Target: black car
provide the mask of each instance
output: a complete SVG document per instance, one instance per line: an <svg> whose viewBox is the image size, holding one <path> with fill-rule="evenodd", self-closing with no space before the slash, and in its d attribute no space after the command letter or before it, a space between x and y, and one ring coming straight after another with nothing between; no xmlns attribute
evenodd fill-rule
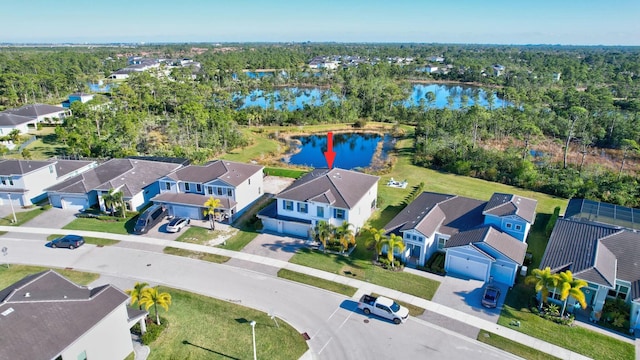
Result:
<svg viewBox="0 0 640 360"><path fill-rule="evenodd" d="M57 238L51 241L51 248L66 248L73 249L82 245L86 242L83 237L78 235L65 235L65 236Z"/></svg>
<svg viewBox="0 0 640 360"><path fill-rule="evenodd" d="M484 307L491 308L495 308L497 305L498 301L500 297L500 289L496 287L492 286L487 286L484 291L483 296L481 303Z"/></svg>

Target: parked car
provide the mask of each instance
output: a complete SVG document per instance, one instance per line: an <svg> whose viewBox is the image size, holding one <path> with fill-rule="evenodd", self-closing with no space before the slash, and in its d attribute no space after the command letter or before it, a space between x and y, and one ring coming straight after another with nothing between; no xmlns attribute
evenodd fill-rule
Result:
<svg viewBox="0 0 640 360"><path fill-rule="evenodd" d="M175 217L167 224L166 229L166 231L170 233L180 232L183 228L190 224L190 220L189 218L181 217Z"/></svg>
<svg viewBox="0 0 640 360"><path fill-rule="evenodd" d="M384 297L375 297L365 294L360 299L358 306L366 315L373 314L390 320L397 324L404 322L408 319L409 312L407 308L398 304L391 299Z"/></svg>
<svg viewBox="0 0 640 360"><path fill-rule="evenodd" d="M163 219L166 214L166 208L160 205L153 205L142 213L139 217L134 227L134 233L138 234L142 234L146 233L159 222Z"/></svg>
<svg viewBox="0 0 640 360"><path fill-rule="evenodd" d="M55 239L51 241L51 248L66 248L73 249L82 245L86 242L83 237L78 235L66 235Z"/></svg>
<svg viewBox="0 0 640 360"><path fill-rule="evenodd" d="M498 301L500 297L500 289L496 287L490 285L485 288L482 299L481 303L484 307L491 308L495 308L497 305Z"/></svg>

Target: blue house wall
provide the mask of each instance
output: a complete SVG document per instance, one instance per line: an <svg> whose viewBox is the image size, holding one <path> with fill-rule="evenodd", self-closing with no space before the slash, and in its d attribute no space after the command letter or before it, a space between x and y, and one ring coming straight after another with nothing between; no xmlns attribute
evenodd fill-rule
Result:
<svg viewBox="0 0 640 360"><path fill-rule="evenodd" d="M487 225L492 225L504 232L525 243L530 225L530 224L521 218L516 216L503 217L487 214L485 215L484 224Z"/></svg>

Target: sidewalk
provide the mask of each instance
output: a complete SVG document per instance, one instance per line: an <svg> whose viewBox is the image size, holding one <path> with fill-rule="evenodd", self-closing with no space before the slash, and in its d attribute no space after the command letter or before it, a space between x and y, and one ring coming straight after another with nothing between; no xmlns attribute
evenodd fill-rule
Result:
<svg viewBox="0 0 640 360"><path fill-rule="evenodd" d="M508 328L439 304L411 295L366 282L303 266L261 256L201 245L130 235L113 234L100 232L41 228L28 228L22 227L0 226L0 230L12 233L61 234L76 234L85 236L165 246L220 255L289 270L358 288L356 295L372 292L420 307L428 311L434 312L478 328L485 330L562 359L588 359L587 357Z"/></svg>

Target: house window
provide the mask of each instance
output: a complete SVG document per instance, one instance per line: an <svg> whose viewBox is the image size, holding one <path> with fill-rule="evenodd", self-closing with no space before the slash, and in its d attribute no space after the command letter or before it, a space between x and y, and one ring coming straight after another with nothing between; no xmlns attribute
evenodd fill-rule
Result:
<svg viewBox="0 0 640 360"><path fill-rule="evenodd" d="M222 187L218 187L216 188L217 190L217 195L222 196L224 192L224 189Z"/></svg>
<svg viewBox="0 0 640 360"><path fill-rule="evenodd" d="M229 188L227 190L227 196L229 197L233 197L233 189Z"/></svg>
<svg viewBox="0 0 640 360"><path fill-rule="evenodd" d="M207 191L209 195L212 195L213 193L213 187L207 187Z"/></svg>
<svg viewBox="0 0 640 360"><path fill-rule="evenodd" d="M293 211L293 201L283 200L283 207L286 211L287 210Z"/></svg>
<svg viewBox="0 0 640 360"><path fill-rule="evenodd" d="M306 203L299 203L297 204L298 210L298 212L303 213L308 213L308 204Z"/></svg>
<svg viewBox="0 0 640 360"><path fill-rule="evenodd" d="M447 241L447 238L439 237L438 240L438 249L444 249Z"/></svg>
<svg viewBox="0 0 640 360"><path fill-rule="evenodd" d="M87 360L86 350L84 351L82 351L77 357L78 360Z"/></svg>
<svg viewBox="0 0 640 360"><path fill-rule="evenodd" d="M334 209L334 218L339 219L345 219L345 211L342 209Z"/></svg>
<svg viewBox="0 0 640 360"><path fill-rule="evenodd" d="M417 239L417 241L422 243L424 240L424 238L420 236L418 236Z"/></svg>
<svg viewBox="0 0 640 360"><path fill-rule="evenodd" d="M371 209L375 209L376 205L376 199L373 199L372 203L371 204Z"/></svg>
<svg viewBox="0 0 640 360"><path fill-rule="evenodd" d="M10 177L8 178L9 182L9 185L13 186L14 184L12 177Z"/></svg>
<svg viewBox="0 0 640 360"><path fill-rule="evenodd" d="M251 180L249 177L248 181L248 185L251 185Z"/></svg>
<svg viewBox="0 0 640 360"><path fill-rule="evenodd" d="M165 190L171 190L171 183L169 182L165 182Z"/></svg>
<svg viewBox="0 0 640 360"><path fill-rule="evenodd" d="M53 165L49 165L49 172L52 174L54 172L54 168Z"/></svg>
<svg viewBox="0 0 640 360"><path fill-rule="evenodd" d="M507 229L511 229L512 228L512 224L510 223L506 223L506 227Z"/></svg>
<svg viewBox="0 0 640 360"><path fill-rule="evenodd" d="M522 228L522 226L520 225L515 225L515 230L516 230L520 231Z"/></svg>
<svg viewBox="0 0 640 360"><path fill-rule="evenodd" d="M627 295L629 292L629 287L625 285L616 285L616 289L610 289L608 292L607 296L610 297L615 298L619 298L626 301L627 297Z"/></svg>
<svg viewBox="0 0 640 360"><path fill-rule="evenodd" d="M198 193L202 192L202 185L200 184L196 184L196 190Z"/></svg>
<svg viewBox="0 0 640 360"><path fill-rule="evenodd" d="M0 179L2 184L5 185L6 185L6 179L5 177L1 177Z"/></svg>
<svg viewBox="0 0 640 360"><path fill-rule="evenodd" d="M185 191L190 191L190 185L189 183L185 183L184 185L185 189Z"/></svg>
<svg viewBox="0 0 640 360"><path fill-rule="evenodd" d="M317 207L317 217L324 218L324 208L322 207Z"/></svg>

